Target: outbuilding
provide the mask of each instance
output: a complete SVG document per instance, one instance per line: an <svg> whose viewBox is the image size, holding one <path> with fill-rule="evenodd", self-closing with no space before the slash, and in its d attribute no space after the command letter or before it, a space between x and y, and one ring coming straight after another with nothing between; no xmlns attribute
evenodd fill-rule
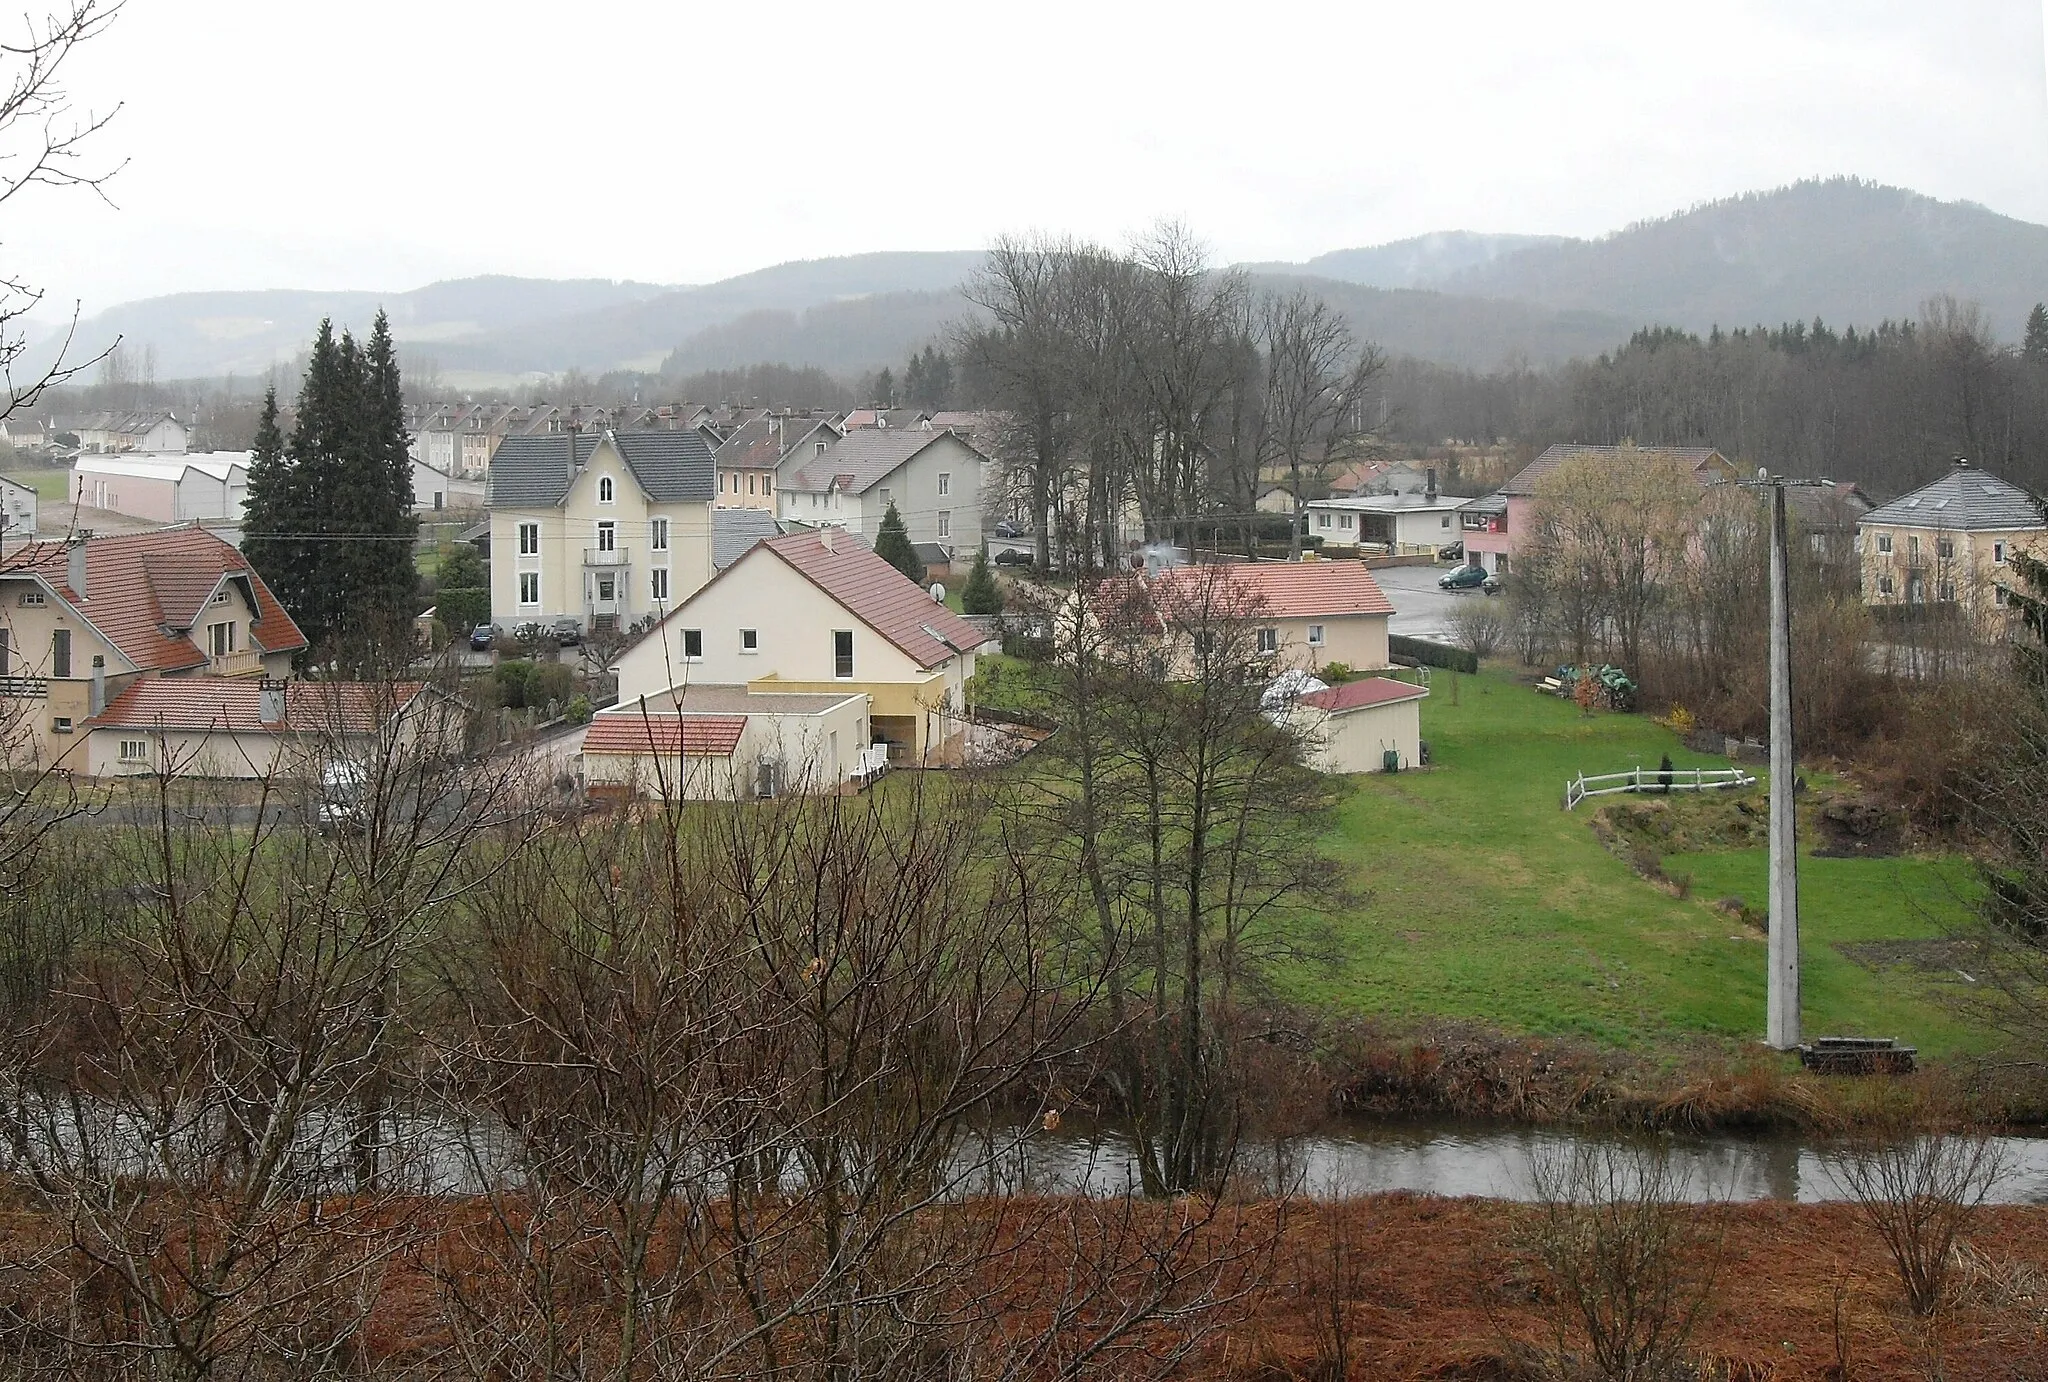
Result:
<svg viewBox="0 0 2048 1382"><path fill-rule="evenodd" d="M1318 771L1336 774L1370 773L1418 766L1421 758L1419 704L1429 693L1427 687L1372 676L1301 696L1289 712L1309 746L1308 763Z"/></svg>

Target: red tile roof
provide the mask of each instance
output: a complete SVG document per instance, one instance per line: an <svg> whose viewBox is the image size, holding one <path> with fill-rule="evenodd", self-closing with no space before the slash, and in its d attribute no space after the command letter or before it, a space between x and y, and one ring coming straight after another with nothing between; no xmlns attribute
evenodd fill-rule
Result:
<svg viewBox="0 0 2048 1382"><path fill-rule="evenodd" d="M931 599L930 594L860 542L840 534L828 548L818 532L800 532L763 540L758 546L773 552L924 668L935 667L957 653L978 649L986 640L979 630Z"/></svg>
<svg viewBox="0 0 2048 1382"><path fill-rule="evenodd" d="M1214 579L1238 587L1244 600L1257 603L1265 615L1276 618L1305 618L1392 614L1394 610L1367 566L1356 560L1319 560L1294 563L1247 563L1218 566L1177 567L1161 573L1155 583L1163 598L1175 590L1191 591Z"/></svg>
<svg viewBox="0 0 2048 1382"><path fill-rule="evenodd" d="M1299 698L1299 703L1331 713L1342 713L1366 707L1422 698L1428 695L1427 688L1384 678L1375 677L1351 681L1322 691L1305 694Z"/></svg>
<svg viewBox="0 0 2048 1382"><path fill-rule="evenodd" d="M746 715L711 715L643 714L637 711L604 713L592 720L582 746L585 753L652 754L663 756L731 757L748 722Z"/></svg>
<svg viewBox="0 0 2048 1382"><path fill-rule="evenodd" d="M86 728L274 733L372 733L413 702L425 689L420 683L374 683L293 681L286 683L285 719L266 723L261 717L261 680L249 677L147 677L131 684L102 712L84 722Z"/></svg>
<svg viewBox="0 0 2048 1382"><path fill-rule="evenodd" d="M204 606L224 578L243 580L256 612L252 633L260 652L292 652L307 646L307 639L239 551L197 525L93 537L86 541L86 591L83 599L69 587L69 547L63 542L31 543L0 562L0 574L38 575L140 670L173 671L204 665L209 657L190 633Z"/></svg>

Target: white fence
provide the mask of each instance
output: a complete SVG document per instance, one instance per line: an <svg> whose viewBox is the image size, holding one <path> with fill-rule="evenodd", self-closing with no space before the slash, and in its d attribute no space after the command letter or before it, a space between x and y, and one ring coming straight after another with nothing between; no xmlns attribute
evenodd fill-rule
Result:
<svg viewBox="0 0 2048 1382"><path fill-rule="evenodd" d="M1645 769L1639 766L1630 771L1593 776L1581 775L1566 784L1565 809L1569 811L1587 797L1629 792L1698 791L1756 785L1758 778L1738 768L1718 769L1671 769L1668 775L1661 769Z"/></svg>

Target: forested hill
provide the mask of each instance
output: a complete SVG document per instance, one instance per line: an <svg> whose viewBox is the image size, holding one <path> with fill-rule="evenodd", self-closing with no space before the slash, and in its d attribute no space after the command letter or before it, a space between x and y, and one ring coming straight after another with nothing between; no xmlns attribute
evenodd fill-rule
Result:
<svg viewBox="0 0 2048 1382"><path fill-rule="evenodd" d="M1440 276L1428 284L1447 292L1511 299L1558 309L1591 310L1695 330L1822 318L1836 327L1916 317L1926 299L1941 292L1982 303L2001 339L2018 342L2031 304L2048 297L2048 228L2011 218L1971 203L1943 202L1909 191L1846 179L1830 179L1719 201L1594 240L1531 246Z"/></svg>

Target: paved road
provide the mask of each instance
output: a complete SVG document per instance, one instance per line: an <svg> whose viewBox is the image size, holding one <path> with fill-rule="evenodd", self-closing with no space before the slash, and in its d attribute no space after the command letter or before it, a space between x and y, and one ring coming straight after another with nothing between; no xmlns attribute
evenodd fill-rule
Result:
<svg viewBox="0 0 2048 1382"><path fill-rule="evenodd" d="M1442 591L1437 586L1438 579L1452 567L1445 565L1383 568L1373 573L1396 611L1389 623L1389 633L1452 642L1450 622L1456 611L1468 602L1492 599L1479 591Z"/></svg>

